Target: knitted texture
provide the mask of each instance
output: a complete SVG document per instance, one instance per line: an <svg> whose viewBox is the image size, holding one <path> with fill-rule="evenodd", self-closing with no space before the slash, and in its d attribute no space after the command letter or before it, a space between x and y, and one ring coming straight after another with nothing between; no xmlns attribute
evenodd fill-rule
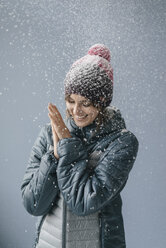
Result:
<svg viewBox="0 0 166 248"><path fill-rule="evenodd" d="M66 76L64 84L65 84L65 94L67 95L74 94L78 94L87 98L94 103L97 103L102 106L106 107L111 103L113 95L113 70L110 63L109 64L110 58L110 53L109 49L105 46L101 44L96 44L90 48L87 55L81 58L74 62Z"/></svg>

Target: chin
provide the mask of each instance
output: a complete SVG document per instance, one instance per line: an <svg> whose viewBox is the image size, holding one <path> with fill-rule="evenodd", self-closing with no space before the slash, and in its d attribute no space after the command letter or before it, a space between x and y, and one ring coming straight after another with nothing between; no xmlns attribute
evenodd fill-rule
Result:
<svg viewBox="0 0 166 248"><path fill-rule="evenodd" d="M83 124L81 124L77 122L74 123L79 127L84 127L88 125L86 124L81 123Z"/></svg>
<svg viewBox="0 0 166 248"><path fill-rule="evenodd" d="M74 120L76 125L79 127L84 127L88 125L90 124L86 122L82 122L82 123L76 120Z"/></svg>

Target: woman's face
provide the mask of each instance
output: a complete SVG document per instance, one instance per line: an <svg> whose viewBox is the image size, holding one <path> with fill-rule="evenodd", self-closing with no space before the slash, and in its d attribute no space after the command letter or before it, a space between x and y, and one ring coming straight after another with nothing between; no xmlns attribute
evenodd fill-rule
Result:
<svg viewBox="0 0 166 248"><path fill-rule="evenodd" d="M90 101L86 98L80 95L75 94L71 94L66 100L66 106L70 114L73 118L77 126L82 127L88 126L90 124L94 121L97 116L99 112L97 108L92 105Z"/></svg>

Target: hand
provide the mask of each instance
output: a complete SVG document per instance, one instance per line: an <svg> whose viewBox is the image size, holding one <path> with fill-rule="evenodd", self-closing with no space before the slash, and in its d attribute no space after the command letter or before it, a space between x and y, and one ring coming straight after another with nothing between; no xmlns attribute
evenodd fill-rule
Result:
<svg viewBox="0 0 166 248"><path fill-rule="evenodd" d="M51 121L52 121L53 129L56 134L58 137L58 139L69 138L71 137L70 133L64 122L60 113L56 107L56 106L50 103L49 103L48 107L49 113L48 115Z"/></svg>
<svg viewBox="0 0 166 248"><path fill-rule="evenodd" d="M51 119L51 124L53 136L54 150L54 155L58 160L59 158L59 157L57 153L57 144L59 140L59 139L56 133L53 122L52 121Z"/></svg>

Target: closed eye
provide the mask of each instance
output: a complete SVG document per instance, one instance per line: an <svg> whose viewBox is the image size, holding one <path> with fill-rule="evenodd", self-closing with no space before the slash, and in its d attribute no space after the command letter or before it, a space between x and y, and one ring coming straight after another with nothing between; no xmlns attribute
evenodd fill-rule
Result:
<svg viewBox="0 0 166 248"><path fill-rule="evenodd" d="M86 103L81 104L85 107L88 107L92 104L88 102Z"/></svg>
<svg viewBox="0 0 166 248"><path fill-rule="evenodd" d="M76 103L73 101L68 99L67 101L70 103Z"/></svg>

